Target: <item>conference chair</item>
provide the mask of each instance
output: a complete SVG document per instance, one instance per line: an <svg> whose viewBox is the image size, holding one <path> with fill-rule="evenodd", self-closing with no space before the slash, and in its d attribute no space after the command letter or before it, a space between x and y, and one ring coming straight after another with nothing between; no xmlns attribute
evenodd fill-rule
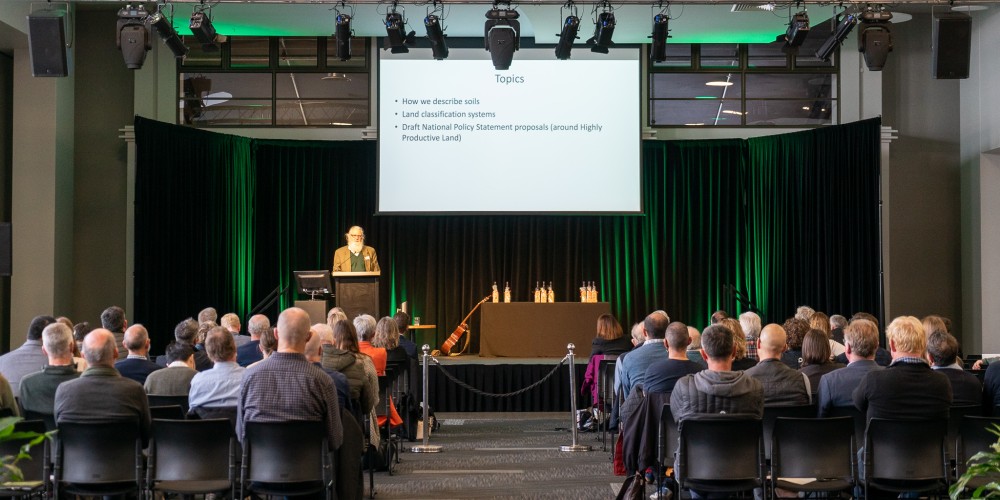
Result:
<svg viewBox="0 0 1000 500"><path fill-rule="evenodd" d="M58 499L64 494L87 496L134 495L141 497L143 487L142 480L143 459L142 444L137 423L129 422L75 423L57 422L58 434L56 438L53 483L54 498Z"/></svg>
<svg viewBox="0 0 1000 500"><path fill-rule="evenodd" d="M47 431L56 430L54 415L31 411L22 410L22 416L26 421L39 420L44 422Z"/></svg>
<svg viewBox="0 0 1000 500"><path fill-rule="evenodd" d="M968 470L969 460L977 453L983 451L991 451L991 446L997 442L998 436L990 432L994 424L1000 424L1000 417L968 416L963 417L959 427L958 438L955 451L956 463L956 477L960 477ZM1000 481L1000 474L991 474L974 478L965 485L965 489L972 490L989 483Z"/></svg>
<svg viewBox="0 0 1000 500"><path fill-rule="evenodd" d="M678 446L679 436L677 423L674 419L672 413L671 408L669 404L662 404L658 428L657 451L657 491L662 491L663 483L665 476L665 471L669 468L674 466L674 461ZM679 497L679 492L673 491L674 495Z"/></svg>
<svg viewBox="0 0 1000 500"><path fill-rule="evenodd" d="M682 498L685 490L693 490L701 493L729 493L746 492L751 498L753 489L763 487L765 475L762 437L763 433L761 420L752 415L716 415L712 414L683 419L678 424L679 442L675 472L679 497Z"/></svg>
<svg viewBox="0 0 1000 500"><path fill-rule="evenodd" d="M386 375L378 377L380 400L380 408L376 410L376 417L385 417L384 423L380 428L381 439L380 440L380 452L387 471L390 476L393 474L393 463L398 461L398 443L394 438L391 425L391 412L392 382L394 375L391 369L387 367L386 371ZM373 466L372 461L369 461L369 466Z"/></svg>
<svg viewBox="0 0 1000 500"><path fill-rule="evenodd" d="M21 471L22 479L15 483L0 483L0 497L45 498L48 491L49 461L49 439L34 446L29 450L30 457L20 460L17 464ZM47 432L46 423L41 420L21 420L14 425L13 433L30 432L43 433ZM19 454L21 446L25 444L27 440L9 440L0 442L0 456L15 456Z"/></svg>
<svg viewBox="0 0 1000 500"><path fill-rule="evenodd" d="M148 403L150 407L157 406L168 406L177 405L181 407L184 414L186 414L189 410L189 401L187 395L179 396L153 395L147 395Z"/></svg>
<svg viewBox="0 0 1000 500"><path fill-rule="evenodd" d="M601 433L602 451L607 451L607 438L609 433L610 415L614 400L613 381L614 383L614 368L618 355L605 355L598 365L598 395L597 408L602 414L598 422Z"/></svg>
<svg viewBox="0 0 1000 500"><path fill-rule="evenodd" d="M770 460L771 456L772 433L776 419L780 417L793 418L806 418L815 417L817 412L816 406L809 404L805 405L785 406L765 406L762 419L765 455L765 459Z"/></svg>
<svg viewBox="0 0 1000 500"><path fill-rule="evenodd" d="M953 464L956 457L954 453L957 445L959 430L964 417L967 416L983 416L983 407L980 405L958 405L950 408L946 446L946 452L950 462Z"/></svg>
<svg viewBox="0 0 1000 500"><path fill-rule="evenodd" d="M321 421L293 421L289 422L246 422L240 480L240 499L252 493L273 496L299 496L324 492L328 500L334 495L334 480L332 459L326 436L326 429Z"/></svg>
<svg viewBox="0 0 1000 500"><path fill-rule="evenodd" d="M826 417L834 417L849 416L853 419L854 425L854 431L855 443L857 447L863 446L865 439L865 432L867 424L867 415L853 406L839 406L833 408Z"/></svg>
<svg viewBox="0 0 1000 500"><path fill-rule="evenodd" d="M200 419L204 420L224 418L229 420L235 432L237 416L237 406L215 407L203 407L199 406L189 410L186 418L193 419Z"/></svg>
<svg viewBox="0 0 1000 500"><path fill-rule="evenodd" d="M945 451L947 432L947 423L944 419L922 420L908 420L872 418L867 425L863 458L863 475L865 498L871 498L871 488L892 492L939 492L947 488L949 483L948 464Z"/></svg>
<svg viewBox="0 0 1000 500"><path fill-rule="evenodd" d="M776 498L776 488L805 493L851 491L856 483L856 450L854 440L854 425L851 416L825 418L803 418L777 417L773 424L770 467L771 487L771 498Z"/></svg>
<svg viewBox="0 0 1000 500"><path fill-rule="evenodd" d="M228 419L195 420L173 419L154 419L148 454L146 484L150 494L149 498L156 498L156 493L188 495L205 494L232 495L235 483L235 435Z"/></svg>
<svg viewBox="0 0 1000 500"><path fill-rule="evenodd" d="M185 419L185 413L180 405L168 405L166 406L149 406L150 415L152 419Z"/></svg>

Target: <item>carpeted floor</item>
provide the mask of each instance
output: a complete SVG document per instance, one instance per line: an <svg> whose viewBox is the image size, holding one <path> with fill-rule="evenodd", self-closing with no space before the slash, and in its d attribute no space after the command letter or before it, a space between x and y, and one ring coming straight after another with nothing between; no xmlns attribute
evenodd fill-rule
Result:
<svg viewBox="0 0 1000 500"><path fill-rule="evenodd" d="M405 450L391 477L386 472L375 473L376 500L433 498L440 499L496 498L561 499L612 499L624 478L613 475L609 451L601 451L600 433L580 433L577 443L593 447L590 452L561 452L558 447L573 444L568 413L438 413L442 428L431 436L430 444L443 446L442 453L413 453L408 450L415 443L403 442Z"/></svg>

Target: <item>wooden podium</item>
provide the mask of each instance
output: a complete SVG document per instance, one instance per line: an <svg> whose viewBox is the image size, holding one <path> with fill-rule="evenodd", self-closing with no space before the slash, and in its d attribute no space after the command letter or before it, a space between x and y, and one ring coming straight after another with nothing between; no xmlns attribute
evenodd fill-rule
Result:
<svg viewBox="0 0 1000 500"><path fill-rule="evenodd" d="M378 319L379 315L379 287L378 280L381 272L333 272L334 286L336 305L342 308L350 320L362 314L368 314Z"/></svg>

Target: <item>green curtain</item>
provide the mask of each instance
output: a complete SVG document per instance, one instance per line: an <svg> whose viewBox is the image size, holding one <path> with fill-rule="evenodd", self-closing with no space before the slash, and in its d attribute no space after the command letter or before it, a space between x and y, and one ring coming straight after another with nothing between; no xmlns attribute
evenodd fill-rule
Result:
<svg viewBox="0 0 1000 500"><path fill-rule="evenodd" d="M346 230L355 223L365 228L368 243L377 249L382 270L380 283L382 310L388 315L405 299L424 323L437 323L439 344L495 281L501 288L509 282L515 300L528 300L536 282L552 282L559 301L577 300L579 285L592 280L626 329L654 309L664 309L675 319L702 328L716 308L738 313L749 307L735 296L745 293L768 321L781 321L803 303L834 314L881 310L878 214L878 120L750 140L645 141L643 145L643 214L615 216L376 216L376 143L369 141L338 142L255 140L165 124L137 117L135 319L147 325L158 348L166 343L175 324L209 305L244 316L274 288L285 290L276 304L264 311L273 319L296 298L292 270L330 269L333 251L343 244ZM454 196L477 196L476 186L461 186Z"/></svg>

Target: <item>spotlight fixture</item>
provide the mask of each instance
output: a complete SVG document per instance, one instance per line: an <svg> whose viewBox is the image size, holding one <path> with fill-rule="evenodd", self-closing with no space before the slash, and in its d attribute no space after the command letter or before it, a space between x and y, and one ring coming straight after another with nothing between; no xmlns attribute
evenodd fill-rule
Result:
<svg viewBox="0 0 1000 500"><path fill-rule="evenodd" d="M434 14L428 14L424 19L424 24L426 29L427 37L431 45L432 55L435 60L442 60L448 58L449 50L445 40L444 30L441 24L442 21L440 17Z"/></svg>
<svg viewBox="0 0 1000 500"><path fill-rule="evenodd" d="M594 45L591 49L592 52L607 54L610 47L614 45L612 38L616 23L613 10L609 2L603 3L603 10L597 17L595 24L595 29L594 36L586 41L587 45Z"/></svg>
<svg viewBox="0 0 1000 500"><path fill-rule="evenodd" d="M555 54L558 59L563 60L569 59L574 42L578 37L577 35L580 27L580 19L575 15L570 15L565 18L559 37L559 41L555 49Z"/></svg>
<svg viewBox="0 0 1000 500"><path fill-rule="evenodd" d="M336 57L342 61L350 60L352 56L351 51L351 42L352 32L351 25L352 17L345 13L339 13L336 17L335 31L336 49Z"/></svg>
<svg viewBox="0 0 1000 500"><path fill-rule="evenodd" d="M391 53L409 53L407 46L415 44L415 33L413 30L406 34L405 27L406 21L401 13L396 11L395 3L392 10L386 14L384 22L387 35L383 43L383 50L391 50Z"/></svg>
<svg viewBox="0 0 1000 500"><path fill-rule="evenodd" d="M228 37L218 34L212 22L210 9L202 9L194 12L190 19L189 28L195 37L203 46L204 52L217 52L219 49L219 44L225 43Z"/></svg>
<svg viewBox="0 0 1000 500"><path fill-rule="evenodd" d="M659 13L653 17L653 28L651 37L652 41L650 49L650 59L654 62L662 62L666 60L667 40L669 37L669 31L668 27L669 17L664 13Z"/></svg>
<svg viewBox="0 0 1000 500"><path fill-rule="evenodd" d="M169 48L176 58L182 58L188 53L189 49L185 45L173 26L170 19L161 11L158 11L148 18L148 23L157 33L165 45Z"/></svg>
<svg viewBox="0 0 1000 500"><path fill-rule="evenodd" d="M152 49L148 28L145 23L148 13L141 3L134 7L129 3L118 11L116 46L120 49L128 69L140 69L143 65L148 50Z"/></svg>
<svg viewBox="0 0 1000 500"><path fill-rule="evenodd" d="M815 55L818 59L828 61L836 49L846 38L854 27L857 22L857 15L853 13L845 13L843 17L838 23L831 34L816 52Z"/></svg>
<svg viewBox="0 0 1000 500"><path fill-rule="evenodd" d="M493 64L496 70L508 70L512 61L514 52L519 49L520 26L518 19L519 13L510 7L509 1L499 1L493 4L493 8L486 13L487 20L484 26L485 47L490 53Z"/></svg>
<svg viewBox="0 0 1000 500"><path fill-rule="evenodd" d="M891 25L892 13L879 6L877 8L869 7L861 14L861 26L858 36L858 48L863 54L867 68L871 71L881 71L893 47Z"/></svg>
<svg viewBox="0 0 1000 500"><path fill-rule="evenodd" d="M810 29L808 13L805 10L794 15L791 19L787 30L784 37L785 47L798 47L802 45L808 34Z"/></svg>

